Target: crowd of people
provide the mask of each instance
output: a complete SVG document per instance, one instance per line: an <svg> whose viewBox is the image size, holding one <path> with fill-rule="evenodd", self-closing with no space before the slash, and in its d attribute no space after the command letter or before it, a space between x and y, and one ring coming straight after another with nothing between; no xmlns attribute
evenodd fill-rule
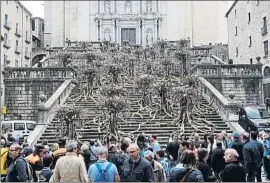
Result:
<svg viewBox="0 0 270 183"><path fill-rule="evenodd" d="M207 134L202 141L196 133L192 139L185 137L180 139L176 133L171 136L166 148L162 149L159 144L157 136L140 134L133 142L129 137L120 142L113 140L108 141L108 143L101 143L98 139L87 142L80 142L63 138L59 139L58 142L49 147L47 140L32 147L21 138L14 139L11 135L1 139L1 182L26 182L30 181L39 182L146 182L215 182L219 181L226 182L256 182L261 182L264 175L266 180L270 180L269 148L270 142L268 134L264 132L259 133L255 132L241 134L237 133L229 134L223 132L215 135Z"/></svg>

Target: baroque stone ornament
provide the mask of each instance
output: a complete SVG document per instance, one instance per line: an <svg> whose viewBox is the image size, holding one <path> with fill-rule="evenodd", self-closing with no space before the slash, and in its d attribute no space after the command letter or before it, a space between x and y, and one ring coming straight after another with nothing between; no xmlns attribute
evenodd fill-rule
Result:
<svg viewBox="0 0 270 183"><path fill-rule="evenodd" d="M104 2L104 9L105 13L110 13L110 2L111 1L107 0Z"/></svg>
<svg viewBox="0 0 270 183"><path fill-rule="evenodd" d="M150 0L148 1L146 1L146 12L148 13L152 12L152 1Z"/></svg>
<svg viewBox="0 0 270 183"><path fill-rule="evenodd" d="M231 89L228 94L228 95L231 100L231 101L235 98L235 94Z"/></svg>
<svg viewBox="0 0 270 183"><path fill-rule="evenodd" d="M153 32L151 28L148 28L147 31L146 41L147 45L152 45L153 41Z"/></svg>
<svg viewBox="0 0 270 183"><path fill-rule="evenodd" d="M47 99L46 95L45 94L41 94L39 97L41 103L45 103Z"/></svg>
<svg viewBox="0 0 270 183"><path fill-rule="evenodd" d="M104 35L104 41L106 41L110 42L111 40L111 31L108 27L106 30L105 28Z"/></svg>
<svg viewBox="0 0 270 183"><path fill-rule="evenodd" d="M126 0L125 3L125 12L128 13L132 13L132 4L130 0Z"/></svg>

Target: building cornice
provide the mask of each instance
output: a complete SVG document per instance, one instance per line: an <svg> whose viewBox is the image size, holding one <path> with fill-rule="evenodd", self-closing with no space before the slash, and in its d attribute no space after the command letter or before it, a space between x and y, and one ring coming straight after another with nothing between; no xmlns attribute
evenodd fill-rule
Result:
<svg viewBox="0 0 270 183"><path fill-rule="evenodd" d="M24 6L19 2L21 1L15 0L15 2L17 2L20 7L26 11L27 14L28 12L28 15L32 16L32 13Z"/></svg>
<svg viewBox="0 0 270 183"><path fill-rule="evenodd" d="M238 0L235 0L234 2L226 14L225 17L229 17L228 16L231 11L235 6L237 4Z"/></svg>
<svg viewBox="0 0 270 183"><path fill-rule="evenodd" d="M31 17L31 19L39 19L43 21L44 21L44 19L40 17Z"/></svg>

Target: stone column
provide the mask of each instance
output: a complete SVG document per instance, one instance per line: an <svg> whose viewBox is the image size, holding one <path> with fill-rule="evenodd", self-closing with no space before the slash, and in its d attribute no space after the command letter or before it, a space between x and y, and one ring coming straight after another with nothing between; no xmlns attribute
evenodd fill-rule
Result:
<svg viewBox="0 0 270 183"><path fill-rule="evenodd" d="M153 43L157 41L157 21L158 20L154 19L154 30Z"/></svg>
<svg viewBox="0 0 270 183"><path fill-rule="evenodd" d="M119 27L119 21L120 20L116 19L116 32L115 37L116 35L115 39L116 38L115 42L117 43L121 43L120 42L119 39L120 41L119 36L119 30L120 32Z"/></svg>
<svg viewBox="0 0 270 183"><path fill-rule="evenodd" d="M112 35L111 42L115 42L116 44L115 31L115 21L113 18L111 24L112 31Z"/></svg>
<svg viewBox="0 0 270 183"><path fill-rule="evenodd" d="M142 35L142 41L143 39L142 44L144 47L146 45L145 36L145 21L143 18L142 23L142 33L141 37Z"/></svg>
<svg viewBox="0 0 270 183"><path fill-rule="evenodd" d="M161 21L163 20L159 19L159 31L158 38L161 38Z"/></svg>
<svg viewBox="0 0 270 183"><path fill-rule="evenodd" d="M104 21L100 20L100 41L103 41L103 22Z"/></svg>
<svg viewBox="0 0 270 183"><path fill-rule="evenodd" d="M46 108L45 103L47 99L47 97L43 94L42 94L39 96L40 102L38 106L38 119L37 124L39 125L43 125L47 124L48 112L48 110Z"/></svg>
<svg viewBox="0 0 270 183"><path fill-rule="evenodd" d="M141 33L140 24L140 20L138 20L138 30L137 28L138 34L137 32L138 38L138 44L142 43L141 42Z"/></svg>
<svg viewBox="0 0 270 183"><path fill-rule="evenodd" d="M98 40L99 36L98 24L98 20L95 20L96 26L96 33L95 31L96 35L96 39Z"/></svg>

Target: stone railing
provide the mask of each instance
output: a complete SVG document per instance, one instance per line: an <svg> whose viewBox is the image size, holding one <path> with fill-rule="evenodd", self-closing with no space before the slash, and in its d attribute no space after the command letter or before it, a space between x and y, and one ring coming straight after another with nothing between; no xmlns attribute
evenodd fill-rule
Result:
<svg viewBox="0 0 270 183"><path fill-rule="evenodd" d="M54 67L34 68L16 68L6 67L4 70L4 74L5 80L10 79L35 79L48 78L53 79L57 78L64 79L70 78L72 79L76 79L77 76L76 71L74 68L70 67L64 67L66 68L60 67L54 68Z"/></svg>
<svg viewBox="0 0 270 183"><path fill-rule="evenodd" d="M204 65L200 64L196 66L196 71L194 74L194 75L199 76L201 76L205 78L240 78L244 79L249 78L263 78L262 73L262 64L236 64L228 65L230 64L224 65Z"/></svg>
<svg viewBox="0 0 270 183"><path fill-rule="evenodd" d="M48 125L52 122L56 115L60 107L62 107L75 85L75 81L71 79L69 79L64 82L48 100L46 102L46 96L44 95L40 95L40 103L38 107L38 118L37 125L33 132L29 135L28 140L29 145L33 145L37 143L37 141L44 132L46 129L47 125Z"/></svg>
<svg viewBox="0 0 270 183"><path fill-rule="evenodd" d="M212 105L222 118L225 121L233 121L237 120L237 110L239 106L238 104L233 102L234 101L230 101L225 97L209 82L204 78L203 77L199 77L199 79L201 83L201 95L210 103L212 103Z"/></svg>
<svg viewBox="0 0 270 183"><path fill-rule="evenodd" d="M211 62L213 58L213 60L214 64L221 65L227 65L227 63L225 62L220 58L214 55L211 55Z"/></svg>

